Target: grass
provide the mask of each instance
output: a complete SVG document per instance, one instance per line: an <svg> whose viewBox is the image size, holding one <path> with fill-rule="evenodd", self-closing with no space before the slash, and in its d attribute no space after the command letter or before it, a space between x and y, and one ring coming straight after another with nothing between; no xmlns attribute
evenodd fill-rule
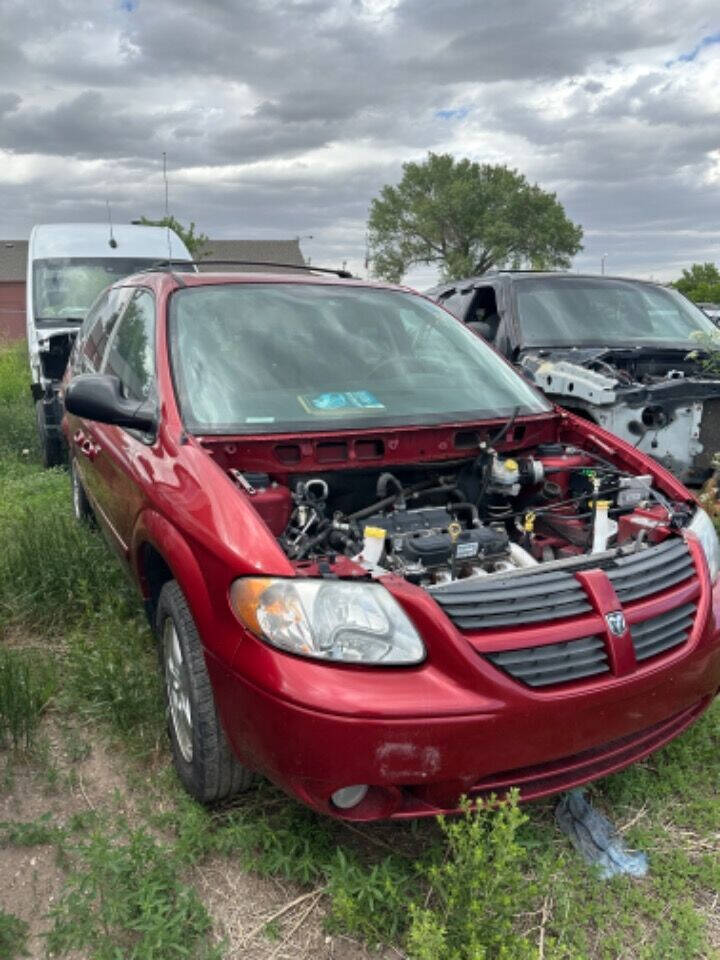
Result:
<svg viewBox="0 0 720 960"><path fill-rule="evenodd" d="M57 688L56 677L48 661L33 651L5 649L0 648L0 748L8 748L30 750L42 714Z"/></svg>
<svg viewBox="0 0 720 960"><path fill-rule="evenodd" d="M0 456L5 460L15 460L31 455L37 458L38 448L34 425L34 412L30 395L27 350L24 344L3 345L0 341Z"/></svg>
<svg viewBox="0 0 720 960"><path fill-rule="evenodd" d="M13 960L18 957L27 956L27 923L0 908L0 960Z"/></svg>
<svg viewBox="0 0 720 960"><path fill-rule="evenodd" d="M62 470L42 471L37 460L23 351L0 349L0 543L0 735L7 764L19 749L52 776L38 733L44 713L107 733L127 757L127 782L135 813L131 823L116 809L75 815L62 822L49 815L25 822L0 823L0 849L7 845L56 847L67 880L47 922L48 949L58 956L71 952L102 958L221 957L224 949L211 934L212 921L188 877L210 858L316 891L326 904L328 928L371 943L391 943L414 960L523 960L528 957L653 960L720 957L720 945L709 921L720 896L720 703L678 740L643 763L592 786L593 800L626 828L627 840L648 852L652 869L645 879L598 880L554 827L550 800L520 810L514 802L439 822L348 825L317 816L263 781L236 803L208 811L191 801L180 788L169 765L155 652L138 600L98 533L72 522L67 474ZM26 939L22 922L0 911L0 957L20 956ZM274 919L260 936L282 937L282 925ZM73 756L79 762L88 748L80 735Z"/></svg>

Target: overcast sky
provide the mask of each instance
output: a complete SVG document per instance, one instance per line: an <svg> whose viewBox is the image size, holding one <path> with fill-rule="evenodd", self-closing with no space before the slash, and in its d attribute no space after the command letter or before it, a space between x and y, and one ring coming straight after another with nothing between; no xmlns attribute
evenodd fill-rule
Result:
<svg viewBox="0 0 720 960"><path fill-rule="evenodd" d="M35 222L104 219L108 198L116 221L163 214L162 151L168 152L171 213L215 237L269 238L313 235L300 242L314 263L348 264L362 273L368 205L382 184L399 180L402 161L422 158L428 150L510 165L557 194L569 216L585 228L584 251L574 262L577 269L599 271L603 253L610 272L669 279L693 261L720 260L720 7L717 0L509 0L155 0L0 0L0 237L23 238ZM422 269L409 278L421 287L433 281L434 270Z"/></svg>

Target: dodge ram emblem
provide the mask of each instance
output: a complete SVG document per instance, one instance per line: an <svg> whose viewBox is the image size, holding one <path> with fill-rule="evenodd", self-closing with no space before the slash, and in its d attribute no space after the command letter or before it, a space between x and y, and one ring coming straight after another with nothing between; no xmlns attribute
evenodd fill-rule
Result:
<svg viewBox="0 0 720 960"><path fill-rule="evenodd" d="M627 628L626 621L623 612L619 611L615 611L605 615L605 618L611 634L617 637L622 636L625 632Z"/></svg>

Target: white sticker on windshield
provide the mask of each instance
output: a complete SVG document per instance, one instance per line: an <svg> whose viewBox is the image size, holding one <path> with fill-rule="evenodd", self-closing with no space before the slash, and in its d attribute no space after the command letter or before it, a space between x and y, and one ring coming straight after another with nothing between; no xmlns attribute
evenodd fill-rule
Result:
<svg viewBox="0 0 720 960"><path fill-rule="evenodd" d="M249 424L274 423L276 417L270 416L268 417L246 417L244 421Z"/></svg>

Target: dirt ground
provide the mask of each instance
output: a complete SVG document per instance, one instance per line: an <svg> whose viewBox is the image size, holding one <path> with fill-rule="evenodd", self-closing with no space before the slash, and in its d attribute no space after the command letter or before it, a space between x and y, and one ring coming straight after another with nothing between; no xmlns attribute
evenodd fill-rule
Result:
<svg viewBox="0 0 720 960"><path fill-rule="evenodd" d="M226 960L370 960L389 960L403 956L392 948L380 954L368 952L364 946L344 936L327 934L324 925L326 909L322 891L306 891L286 882L255 876L226 859L217 857L194 867L185 878L194 886L213 919L213 938L226 943ZM75 814L91 811L133 817L136 809L126 780L127 759L112 750L98 737L89 737L87 731L61 730L45 722L43 736L47 751L43 759L44 770L16 765L0 792L0 822L29 822L48 814L51 822L65 823ZM49 955L43 935L49 927L47 914L63 888L64 874L54 846L0 846L0 907L29 923L29 957L33 960L47 960ZM67 753L77 735L82 740L85 757L69 761ZM277 935L270 940L264 929L270 921ZM72 953L69 960L93 960Z"/></svg>

